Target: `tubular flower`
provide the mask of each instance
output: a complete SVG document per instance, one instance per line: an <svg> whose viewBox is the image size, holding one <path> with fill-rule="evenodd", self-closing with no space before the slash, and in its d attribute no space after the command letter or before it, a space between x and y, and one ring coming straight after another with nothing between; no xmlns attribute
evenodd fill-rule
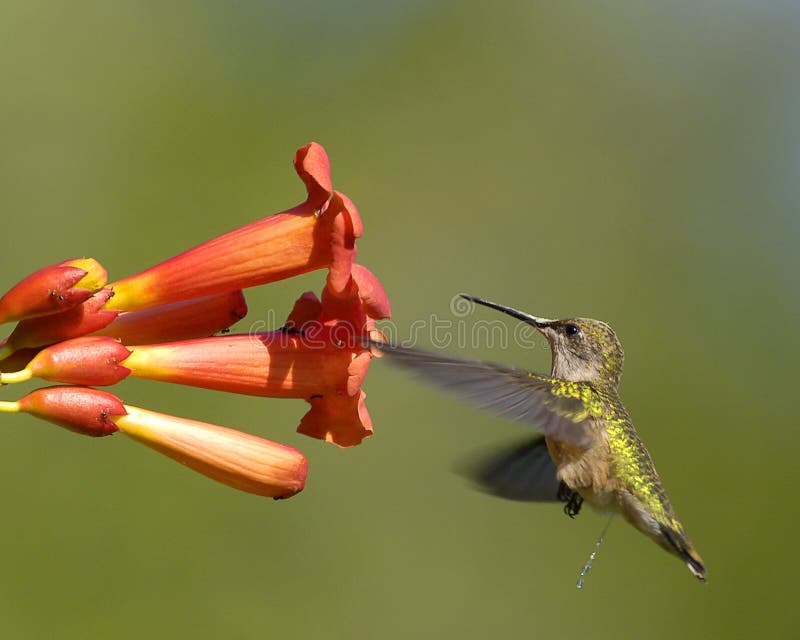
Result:
<svg viewBox="0 0 800 640"><path fill-rule="evenodd" d="M303 489L308 466L298 451L237 431L123 405L116 396L88 387L113 385L130 376L249 395L302 399L311 404L297 431L344 447L356 445L373 432L362 385L373 356L363 338L382 339L375 322L390 315L389 301L377 277L356 262L356 240L363 232L360 214L349 198L332 188L328 155L320 145L312 143L298 150L293 164L306 189L306 200L297 206L222 235L130 277L106 285L106 273L94 260L71 261L43 269L22 281L0 300L0 321L18 320L17 326L0 346L0 385L37 378L76 386L41 388L17 402L0 402L0 411L29 413L86 435L103 436L120 431L199 472L235 488L265 496L288 497ZM217 336L248 313L242 289L321 269L328 271L320 297L308 291L297 300L282 329L257 333Z"/></svg>
<svg viewBox="0 0 800 640"><path fill-rule="evenodd" d="M364 402L365 393L360 389L373 355L363 345L363 336L381 339L374 327L374 317L389 315L386 296L376 278L363 267L356 267L343 295L337 297L326 287L321 301L310 291L297 300L284 328L276 331L215 337L150 345L126 346L108 336L87 336L62 342L39 351L21 371L0 374L0 382L8 384L36 377L55 382L99 386L112 385L129 376L256 396L306 399L312 406L298 428L301 432L342 446L353 446L372 433L372 424Z"/></svg>
<svg viewBox="0 0 800 640"><path fill-rule="evenodd" d="M107 392L83 387L62 387L38 389L16 402L0 402L0 411L27 413L81 434L98 437L110 435L118 431L212 479L239 490L274 498L288 498L304 489L307 473L307 460L296 449L232 429L158 413L123 404L117 397Z"/></svg>
<svg viewBox="0 0 800 640"><path fill-rule="evenodd" d="M267 497L288 498L301 491L305 485L308 467L306 458L297 449L232 429L187 419L178 418L126 405L127 414L115 420L120 432L212 479L239 490Z"/></svg>
<svg viewBox="0 0 800 640"><path fill-rule="evenodd" d="M226 329L247 315L247 305L242 291L238 290L134 311L122 312L109 324L91 335L112 336L127 345L177 341L209 336Z"/></svg>
<svg viewBox="0 0 800 640"><path fill-rule="evenodd" d="M66 261L43 268L26 277L0 298L0 324L65 311L83 302L107 283L107 272L96 260L83 258Z"/></svg>
<svg viewBox="0 0 800 640"><path fill-rule="evenodd" d="M347 367L347 378L343 391L340 386L332 393L314 394L306 398L312 406L297 428L299 432L345 447L360 443L363 438L372 434L373 427L365 402L366 394L361 388L373 355L363 347L363 337L382 340L384 336L375 328L375 320L390 317L389 301L379 281L368 269L354 264L349 279L338 291L332 284L336 276L332 271L317 307L307 295L294 309L290 317L291 323L311 345L322 339L327 339L328 343L339 349L348 350L353 355Z"/></svg>
<svg viewBox="0 0 800 640"><path fill-rule="evenodd" d="M371 313L384 318L389 311L385 294L376 277L360 266L342 298L332 297L326 288L321 302L311 293L304 294L298 301L284 328L276 331L215 337L188 341L132 347L131 354L123 363L133 376L143 378L249 395L306 399L312 407L300 423L299 432L343 446L355 445L372 433L372 424L364 402L365 393L360 389L373 355L361 345L365 334L377 338ZM360 297L359 281L370 296L365 300Z"/></svg>
<svg viewBox="0 0 800 640"><path fill-rule="evenodd" d="M346 269L353 260L355 239L361 235L362 226L356 210L342 206L342 197L332 191L328 156L321 145L312 143L297 150L294 165L307 190L307 200L293 208L249 224L215 238L137 274L110 284L116 294L106 308L129 311L161 304L260 285L322 268Z"/></svg>

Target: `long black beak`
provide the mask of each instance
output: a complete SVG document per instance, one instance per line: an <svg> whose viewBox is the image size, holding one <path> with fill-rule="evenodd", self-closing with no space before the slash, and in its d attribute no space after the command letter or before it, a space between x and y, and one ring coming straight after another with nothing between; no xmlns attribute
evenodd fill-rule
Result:
<svg viewBox="0 0 800 640"><path fill-rule="evenodd" d="M539 329L543 328L553 323L555 320L537 317L523 312L516 309L495 303L487 300L462 293L460 297L473 302L502 312L531 325Z"/></svg>

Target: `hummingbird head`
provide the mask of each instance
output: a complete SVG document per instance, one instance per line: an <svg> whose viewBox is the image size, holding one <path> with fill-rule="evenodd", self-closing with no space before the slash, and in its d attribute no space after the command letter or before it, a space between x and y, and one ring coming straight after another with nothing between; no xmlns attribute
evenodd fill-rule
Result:
<svg viewBox="0 0 800 640"><path fill-rule="evenodd" d="M611 384L616 387L621 377L624 356L621 344L612 328L605 323L597 320L584 318L548 319L534 316L509 307L471 296L461 294L465 299L501 311L533 326L547 338L552 352L552 373L553 377L574 381L582 381Z"/></svg>

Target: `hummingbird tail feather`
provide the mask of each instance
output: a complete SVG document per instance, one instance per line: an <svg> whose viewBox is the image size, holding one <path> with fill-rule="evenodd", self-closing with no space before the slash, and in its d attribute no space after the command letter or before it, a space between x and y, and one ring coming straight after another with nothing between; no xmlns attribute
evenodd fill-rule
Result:
<svg viewBox="0 0 800 640"><path fill-rule="evenodd" d="M706 579L706 568L702 559L693 547L690 541L682 534L663 525L660 525L661 533L670 546L684 561L691 572L704 583Z"/></svg>

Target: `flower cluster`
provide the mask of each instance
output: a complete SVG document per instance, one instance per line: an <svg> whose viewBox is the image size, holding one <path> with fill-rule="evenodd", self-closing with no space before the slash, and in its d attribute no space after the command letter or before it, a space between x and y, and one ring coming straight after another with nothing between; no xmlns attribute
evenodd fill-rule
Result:
<svg viewBox="0 0 800 640"><path fill-rule="evenodd" d="M272 497L288 497L303 489L307 471L306 459L298 450L232 429L157 413L128 405L112 394L93 387L113 385L129 376L258 396L305 399L311 405L297 430L343 447L356 445L373 430L361 387L372 357L364 338L381 339L374 321L390 317L389 301L377 277L357 262L355 242L362 234L362 221L352 201L331 187L329 159L323 147L313 142L297 151L294 167L307 188L307 199L296 207L233 230L130 277L109 284L104 268L93 259L76 259L43 268L14 285L0 300L0 323L18 322L0 347L0 384L10 384L35 378L62 384L36 390L15 402L0 402L0 411L27 413L85 435L100 436L121 432L207 476L241 490ZM328 269L321 296L305 291L295 303L283 327L273 331L218 335L248 313L242 290L320 269Z"/></svg>

